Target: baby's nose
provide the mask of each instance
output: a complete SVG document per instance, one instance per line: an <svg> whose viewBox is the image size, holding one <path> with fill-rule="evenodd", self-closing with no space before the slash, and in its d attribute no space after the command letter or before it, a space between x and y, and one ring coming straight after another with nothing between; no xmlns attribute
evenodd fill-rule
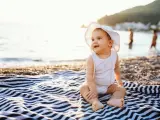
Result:
<svg viewBox="0 0 160 120"><path fill-rule="evenodd" d="M97 42L97 40L95 40L92 42L96 44Z"/></svg>

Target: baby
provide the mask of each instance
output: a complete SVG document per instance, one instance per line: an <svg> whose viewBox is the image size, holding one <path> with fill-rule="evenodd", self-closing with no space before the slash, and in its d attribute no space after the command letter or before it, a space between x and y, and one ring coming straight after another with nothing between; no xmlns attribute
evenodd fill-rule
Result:
<svg viewBox="0 0 160 120"><path fill-rule="evenodd" d="M114 31L110 28L106 26L103 26L97 23L91 23L87 29L85 36L86 41L90 47L92 51L92 54L88 57L86 67L86 78L85 82L81 85L80 89L80 93L85 100L91 104L92 104L92 108L94 112L104 107L104 106L98 99L98 94L112 94L112 96L107 102L107 104L111 106L120 107L120 108L124 106L124 98L126 91L124 87L123 88L123 83L120 78L120 72L117 52L119 51L120 43L120 37L118 33Z"/></svg>

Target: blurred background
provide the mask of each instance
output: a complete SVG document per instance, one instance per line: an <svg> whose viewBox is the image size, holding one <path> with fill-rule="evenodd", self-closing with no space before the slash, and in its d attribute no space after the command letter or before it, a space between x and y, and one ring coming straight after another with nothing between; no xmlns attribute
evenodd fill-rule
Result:
<svg viewBox="0 0 160 120"><path fill-rule="evenodd" d="M84 38L84 34L87 26L90 22L98 22L102 24L110 26L114 29L120 34L121 40L121 47L118 53L121 59L124 58L128 58L140 56L145 56L160 55L160 31L160 0L92 0L24 0L0 0L0 68L7 67L37 65L55 64L62 62L84 60L87 58L90 53L90 49L85 42ZM156 30L157 37L156 42L156 50L154 47L150 49L154 35L152 30ZM130 43L132 35L132 45Z"/></svg>

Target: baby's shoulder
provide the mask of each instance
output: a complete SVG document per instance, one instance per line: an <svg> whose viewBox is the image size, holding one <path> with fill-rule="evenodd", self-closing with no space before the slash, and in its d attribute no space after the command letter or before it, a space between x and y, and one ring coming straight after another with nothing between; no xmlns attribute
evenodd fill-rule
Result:
<svg viewBox="0 0 160 120"><path fill-rule="evenodd" d="M112 60L115 61L115 64L118 59L118 53L117 52L113 50L112 53Z"/></svg>
<svg viewBox="0 0 160 120"><path fill-rule="evenodd" d="M92 56L90 54L86 60L86 66L90 67L94 66L94 62Z"/></svg>
<svg viewBox="0 0 160 120"><path fill-rule="evenodd" d="M86 61L89 62L93 62L93 58L91 53L87 58Z"/></svg>
<svg viewBox="0 0 160 120"><path fill-rule="evenodd" d="M94 52L93 52L89 54L87 59L92 59L92 61L95 57L96 56Z"/></svg>
<svg viewBox="0 0 160 120"><path fill-rule="evenodd" d="M111 51L113 55L118 56L117 50L116 52L113 48Z"/></svg>

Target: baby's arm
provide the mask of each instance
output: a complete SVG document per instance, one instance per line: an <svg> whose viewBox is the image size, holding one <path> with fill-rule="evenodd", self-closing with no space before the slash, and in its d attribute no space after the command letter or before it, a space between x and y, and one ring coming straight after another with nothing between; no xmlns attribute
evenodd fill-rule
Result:
<svg viewBox="0 0 160 120"><path fill-rule="evenodd" d="M91 56L89 56L89 58L87 60L86 69L86 73L87 83L89 87L90 92L89 97L91 99L97 97L96 82L95 84L94 73L94 65L93 60Z"/></svg>
<svg viewBox="0 0 160 120"><path fill-rule="evenodd" d="M115 71L115 76L117 83L121 86L123 86L123 82L121 80L121 76L120 72L119 61L118 56L117 54L117 58L114 71Z"/></svg>

